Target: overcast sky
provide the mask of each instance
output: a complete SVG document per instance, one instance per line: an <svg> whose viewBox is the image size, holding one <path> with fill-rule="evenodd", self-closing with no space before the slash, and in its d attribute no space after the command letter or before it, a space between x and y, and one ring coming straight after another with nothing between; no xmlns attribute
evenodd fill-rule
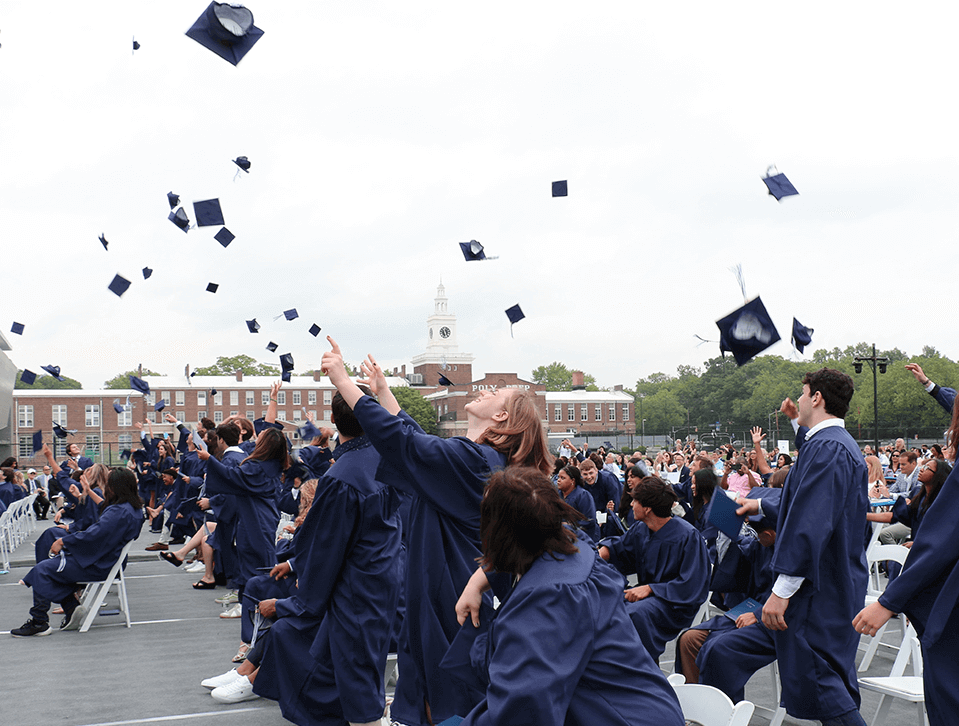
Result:
<svg viewBox="0 0 959 726"><path fill-rule="evenodd" d="M813 350L867 341L917 354L926 343L955 359L959 353L949 316L959 194L955 88L957 7L952 4L708 2L317 2L249 0L263 38L235 68L183 34L207 6L202 2L0 1L0 234L4 263L2 328L20 368L54 364L89 388L139 364L170 375L240 352L276 365L278 352L292 352L300 373L318 364L329 332L352 362L372 351L385 366L401 365L423 350L437 283L442 278L457 323L461 351L475 353L474 372L515 372L526 378L536 366L556 360L592 373L603 387L702 362L719 350L693 337L717 338L715 322L744 301L730 267L742 263L748 296L761 295L784 339L768 352L788 356L791 317L815 329ZM225 250L213 238L218 226L182 232L167 220L167 191L178 192L193 220L192 201L218 197L235 241ZM760 180L773 163L801 192L777 204ZM480 240L494 261L465 263L457 242ZM121 299L106 289L117 272L134 283ZM528 317L510 329L504 310L518 302ZM569 197L550 198L551 181L568 179ZM238 155L249 156L252 172L234 180ZM295 322L271 319L292 306L301 314ZM22 338L8 332L14 319L27 325ZM260 334L248 334L244 320L257 317ZM318 340L306 333L313 321L324 329Z"/></svg>

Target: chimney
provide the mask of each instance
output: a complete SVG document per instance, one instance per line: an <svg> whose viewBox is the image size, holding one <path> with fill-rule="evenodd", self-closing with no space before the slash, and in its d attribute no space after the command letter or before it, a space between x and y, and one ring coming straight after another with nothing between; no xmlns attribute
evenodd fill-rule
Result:
<svg viewBox="0 0 959 726"><path fill-rule="evenodd" d="M401 375L404 379L406 376L406 366L404 363L401 367Z"/></svg>
<svg viewBox="0 0 959 726"><path fill-rule="evenodd" d="M623 392L623 384L619 384L614 386L614 392Z"/></svg>
<svg viewBox="0 0 959 726"><path fill-rule="evenodd" d="M235 377L237 382L242 382L243 378L243 374L242 370L239 370L235 371Z"/></svg>
<svg viewBox="0 0 959 726"><path fill-rule="evenodd" d="M584 379L584 373L581 371L572 371L572 385L571 390L575 391L578 390L585 390Z"/></svg>
<svg viewBox="0 0 959 726"><path fill-rule="evenodd" d="M319 369L314 369L313 374L313 378L314 382L319 382L321 379L321 370Z"/></svg>

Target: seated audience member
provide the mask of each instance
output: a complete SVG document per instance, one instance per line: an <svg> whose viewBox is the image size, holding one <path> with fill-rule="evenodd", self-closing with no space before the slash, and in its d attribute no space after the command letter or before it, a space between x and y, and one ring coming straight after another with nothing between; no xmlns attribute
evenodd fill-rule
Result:
<svg viewBox="0 0 959 726"><path fill-rule="evenodd" d="M79 582L98 581L103 579L116 562L125 544L139 536L143 520L135 475L125 469L113 469L108 476L104 493L103 509L97 522L81 532L67 534L51 544L50 553L55 556L38 563L20 582L33 589L33 606L30 610L30 619L21 627L10 631L14 637L44 636L50 633L49 610L51 601L62 603L64 619L60 629L77 629L85 615L76 596Z"/></svg>
<svg viewBox="0 0 959 726"><path fill-rule="evenodd" d="M0 501L8 508L15 502L24 497L25 493L23 489L19 487L15 484L15 471L10 467L0 468Z"/></svg>
<svg viewBox="0 0 959 726"><path fill-rule="evenodd" d="M753 472L759 476L763 486L765 486L772 472L769 462L768 453L762 449L762 442L766 437L761 428L762 427L754 427L751 431L751 437L753 444L753 449L747 455L747 459Z"/></svg>
<svg viewBox="0 0 959 726"><path fill-rule="evenodd" d="M868 487L867 491L870 498L877 499L883 498L888 491L885 484L885 478L879 458L875 456L867 456L865 459L867 467Z"/></svg>
<svg viewBox="0 0 959 726"><path fill-rule="evenodd" d="M648 477L633 487L633 511L636 522L625 535L603 541L598 552L624 575L637 574L639 586L625 590L627 612L648 652L657 660L665 648L666 643L690 625L708 593L709 557L704 541L698 530L684 520L672 516L671 509L677 498L671 487L658 478Z"/></svg>
<svg viewBox="0 0 959 726"><path fill-rule="evenodd" d="M739 457L726 461L722 478L719 485L724 489L735 492L738 496L745 497L752 489L761 485L760 476L751 470L744 459Z"/></svg>
<svg viewBox="0 0 959 726"><path fill-rule="evenodd" d="M566 502L581 514L581 518L577 524L593 542L597 542L600 537L599 527L596 520L596 512L593 498L584 487L583 478L578 468L573 466L565 466L558 474L556 483Z"/></svg>
<svg viewBox="0 0 959 726"><path fill-rule="evenodd" d="M908 495L917 485L919 469L918 454L913 451L905 451L899 455L899 462L895 481L887 487L880 487L881 493L890 498L897 498Z"/></svg>
<svg viewBox="0 0 959 726"><path fill-rule="evenodd" d="M466 717L462 725L519 723L585 726L647 722L667 726L681 726L684 722L675 694L658 667L645 652L624 611L621 579L598 559L593 549L563 524L575 524L580 514L565 504L545 475L535 469L509 467L492 475L481 504L482 560L456 605L456 614L467 642L475 636L474 627L487 628L488 609L481 610L482 592L492 587L503 603L495 613L495 626L480 638L489 638L489 648L478 638L472 648L472 657L483 661L478 669L488 677L473 684L487 695Z"/></svg>
<svg viewBox="0 0 959 726"><path fill-rule="evenodd" d="M46 520L51 505L49 499L49 493L47 490L45 480L38 477L35 469L31 468L27 471L28 478L27 485L29 493L37 492L37 496L34 502L33 507L35 515L38 520Z"/></svg>

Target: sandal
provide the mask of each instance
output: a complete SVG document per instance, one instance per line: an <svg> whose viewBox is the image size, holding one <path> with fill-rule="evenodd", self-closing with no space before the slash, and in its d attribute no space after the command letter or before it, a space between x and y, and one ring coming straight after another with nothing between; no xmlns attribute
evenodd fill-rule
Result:
<svg viewBox="0 0 959 726"><path fill-rule="evenodd" d="M180 567L183 563L183 561L171 552L167 551L159 552L159 556L163 559L172 564L176 567Z"/></svg>
<svg viewBox="0 0 959 726"><path fill-rule="evenodd" d="M201 580L193 584L192 586L194 589L201 590L216 589L216 582L205 582Z"/></svg>
<svg viewBox="0 0 959 726"><path fill-rule="evenodd" d="M236 654L231 661L234 663L242 663L247 659L247 655L250 649L250 645L242 642Z"/></svg>

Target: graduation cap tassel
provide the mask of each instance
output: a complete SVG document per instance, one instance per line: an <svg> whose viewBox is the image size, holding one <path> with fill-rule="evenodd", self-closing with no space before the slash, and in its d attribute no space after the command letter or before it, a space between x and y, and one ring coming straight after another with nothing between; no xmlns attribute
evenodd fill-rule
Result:
<svg viewBox="0 0 959 726"><path fill-rule="evenodd" d="M718 341L714 341L708 340L702 337L695 333L693 337L697 338L700 342L701 343L697 344L697 348L702 346L702 344L707 343L714 343Z"/></svg>
<svg viewBox="0 0 959 726"><path fill-rule="evenodd" d="M737 264L729 269L734 275L738 283L745 302L747 298L743 271L741 262Z"/></svg>

